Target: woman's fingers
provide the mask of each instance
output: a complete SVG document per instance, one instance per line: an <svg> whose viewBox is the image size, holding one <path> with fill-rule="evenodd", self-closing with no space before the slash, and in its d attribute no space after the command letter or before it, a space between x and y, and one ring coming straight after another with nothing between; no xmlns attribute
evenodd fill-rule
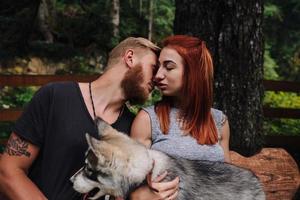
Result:
<svg viewBox="0 0 300 200"><path fill-rule="evenodd" d="M168 200L175 200L177 198L179 191L177 188L174 193L173 192L170 196L166 196L168 197L164 199Z"/></svg>
<svg viewBox="0 0 300 200"><path fill-rule="evenodd" d="M168 174L166 170L164 173L156 177L152 182L159 182L163 180L167 175Z"/></svg>
<svg viewBox="0 0 300 200"><path fill-rule="evenodd" d="M167 175L167 171L164 172L164 173L158 176L153 180L152 179L152 173L149 173L147 176L147 182L150 187L151 188L155 190L155 191L157 190L152 187L152 186L154 182L159 182L163 180Z"/></svg>
<svg viewBox="0 0 300 200"><path fill-rule="evenodd" d="M161 192L157 193L157 194L161 200L171 200L175 199L178 195L178 187L177 187Z"/></svg>

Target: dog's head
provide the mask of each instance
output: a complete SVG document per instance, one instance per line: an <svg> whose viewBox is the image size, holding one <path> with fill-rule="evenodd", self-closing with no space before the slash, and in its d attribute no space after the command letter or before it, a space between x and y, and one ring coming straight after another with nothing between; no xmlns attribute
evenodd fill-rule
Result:
<svg viewBox="0 0 300 200"><path fill-rule="evenodd" d="M152 165L152 161L149 156L147 149L142 145L131 139L126 135L117 131L104 121L98 119L97 122L98 129L100 136L100 140L95 139L88 134L86 134L86 138L89 148L86 154L85 165L75 174L70 178L73 183L73 188L80 193L87 193L96 188L100 191L89 199L96 199L104 195L111 195L117 197L126 197L130 189L143 182L147 173L151 172Z"/></svg>

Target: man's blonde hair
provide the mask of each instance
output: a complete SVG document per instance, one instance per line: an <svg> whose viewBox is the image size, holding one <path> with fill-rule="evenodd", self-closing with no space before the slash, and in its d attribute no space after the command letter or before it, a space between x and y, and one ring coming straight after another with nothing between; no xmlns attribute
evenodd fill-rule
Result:
<svg viewBox="0 0 300 200"><path fill-rule="evenodd" d="M109 66L118 62L121 56L122 56L125 54L126 50L132 48L132 49L139 48L146 50L150 50L154 52L158 56L160 52L160 48L156 45L150 41L144 38L140 37L134 38L136 37L129 37L121 42L115 47L112 50L109 54L108 62L108 66Z"/></svg>

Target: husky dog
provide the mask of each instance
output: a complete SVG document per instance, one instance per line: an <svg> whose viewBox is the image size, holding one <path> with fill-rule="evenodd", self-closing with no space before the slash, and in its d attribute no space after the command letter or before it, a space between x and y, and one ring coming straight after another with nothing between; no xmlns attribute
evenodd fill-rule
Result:
<svg viewBox="0 0 300 200"><path fill-rule="evenodd" d="M86 137L89 148L86 155L86 165L70 178L73 183L73 188L80 193L87 193L96 188L98 191L91 199L96 199L104 195L108 195L126 198L132 190L145 182L146 176L152 171L152 178L154 179L167 170L168 174L164 181L172 180L178 176L180 177L178 200L185 200L264 200L265 196L260 183L256 176L251 172L245 169L229 164L221 162L202 161L171 157L161 152L149 149L126 135L117 131L105 122L98 119L97 124L100 136L100 141L86 134Z"/></svg>

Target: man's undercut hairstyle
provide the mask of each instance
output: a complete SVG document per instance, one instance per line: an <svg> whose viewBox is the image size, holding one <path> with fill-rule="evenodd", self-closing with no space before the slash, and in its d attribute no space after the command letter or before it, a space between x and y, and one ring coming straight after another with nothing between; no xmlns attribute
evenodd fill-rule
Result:
<svg viewBox="0 0 300 200"><path fill-rule="evenodd" d="M142 48L140 49L150 50L154 52L158 57L161 49L156 45L150 41L144 38L140 37L129 37L121 42L115 47L112 50L109 54L108 62L108 66L109 66L118 62L121 57L125 54L126 50L131 49Z"/></svg>

